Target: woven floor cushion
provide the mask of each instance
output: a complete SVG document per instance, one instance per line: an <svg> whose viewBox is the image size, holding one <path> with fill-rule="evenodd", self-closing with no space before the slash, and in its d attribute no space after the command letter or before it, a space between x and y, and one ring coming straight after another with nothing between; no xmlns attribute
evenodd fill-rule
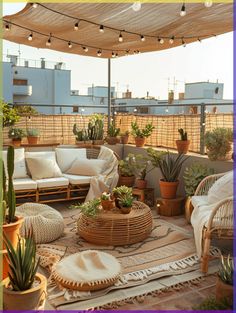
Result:
<svg viewBox="0 0 236 313"><path fill-rule="evenodd" d="M23 224L20 230L20 236L25 237L31 230L33 235L34 239L37 244L42 243L47 243L55 240L61 236L64 230L64 223L63 218L59 212L49 206L44 204L32 203L26 203L16 208L16 212L18 216L23 216L24 220Z"/></svg>

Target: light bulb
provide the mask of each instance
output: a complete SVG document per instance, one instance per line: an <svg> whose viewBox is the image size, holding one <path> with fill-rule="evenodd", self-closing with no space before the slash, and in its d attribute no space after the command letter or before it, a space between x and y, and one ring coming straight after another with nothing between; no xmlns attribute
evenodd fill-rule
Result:
<svg viewBox="0 0 236 313"><path fill-rule="evenodd" d="M164 39L162 38L160 38L160 44L163 44L164 43Z"/></svg>
<svg viewBox="0 0 236 313"><path fill-rule="evenodd" d="M145 41L145 37L142 35L141 34L140 38L143 43Z"/></svg>
<svg viewBox="0 0 236 313"><path fill-rule="evenodd" d="M33 5L33 8L37 8L38 6L38 4L37 3L33 3L32 7Z"/></svg>
<svg viewBox="0 0 236 313"><path fill-rule="evenodd" d="M10 28L9 24L6 24L5 26L5 30L8 31L10 30Z"/></svg>
<svg viewBox="0 0 236 313"><path fill-rule="evenodd" d="M130 55L129 54L129 50L126 50L125 53L126 56Z"/></svg>
<svg viewBox="0 0 236 313"><path fill-rule="evenodd" d="M204 5L206 5L204 6L208 8L211 7L213 5L213 1L209 0L208 0L206 1L205 1Z"/></svg>
<svg viewBox="0 0 236 313"><path fill-rule="evenodd" d="M180 15L181 17L182 15L182 17L186 15L186 13L185 4L183 4L181 8Z"/></svg>
<svg viewBox="0 0 236 313"><path fill-rule="evenodd" d="M141 2L137 1L138 2L134 2L132 6L133 11L137 12L138 11L141 9Z"/></svg>
<svg viewBox="0 0 236 313"><path fill-rule="evenodd" d="M88 48L87 47L83 47L84 52L88 52Z"/></svg>
<svg viewBox="0 0 236 313"><path fill-rule="evenodd" d="M71 48L72 48L72 45L70 41L68 43L68 47Z"/></svg>
<svg viewBox="0 0 236 313"><path fill-rule="evenodd" d="M28 40L31 41L33 40L33 34L31 32L29 36L28 35Z"/></svg>
<svg viewBox="0 0 236 313"><path fill-rule="evenodd" d="M104 26L102 25L100 25L99 31L102 33L104 33Z"/></svg>
<svg viewBox="0 0 236 313"><path fill-rule="evenodd" d="M97 51L97 56L100 57L102 53L102 51L100 50Z"/></svg>
<svg viewBox="0 0 236 313"><path fill-rule="evenodd" d="M117 54L116 52L115 57L118 57L118 53Z"/></svg>
<svg viewBox="0 0 236 313"><path fill-rule="evenodd" d="M46 46L51 46L51 39L49 38L46 43Z"/></svg>
<svg viewBox="0 0 236 313"><path fill-rule="evenodd" d="M171 45L173 45L175 37L174 36L170 38L169 43Z"/></svg>
<svg viewBox="0 0 236 313"><path fill-rule="evenodd" d="M119 38L119 42L123 42L123 37L121 33L120 32Z"/></svg>
<svg viewBox="0 0 236 313"><path fill-rule="evenodd" d="M115 56L115 53L113 51L112 53L112 58L116 57Z"/></svg>
<svg viewBox="0 0 236 313"><path fill-rule="evenodd" d="M77 31L79 27L79 22L76 22L74 26L74 30Z"/></svg>

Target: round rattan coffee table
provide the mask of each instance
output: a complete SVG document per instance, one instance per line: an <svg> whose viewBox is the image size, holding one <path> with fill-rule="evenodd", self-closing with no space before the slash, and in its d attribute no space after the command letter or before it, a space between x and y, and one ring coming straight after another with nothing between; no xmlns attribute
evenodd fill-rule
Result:
<svg viewBox="0 0 236 313"><path fill-rule="evenodd" d="M152 214L150 208L145 204L141 202L135 201L133 204L133 208L129 214L122 214L118 208L116 208L110 211L102 211L94 218L89 217L81 213L78 220L77 226L78 234L87 241L93 243L101 245L112 245L116 246L121 245L131 244L142 241L147 238L152 230Z"/></svg>

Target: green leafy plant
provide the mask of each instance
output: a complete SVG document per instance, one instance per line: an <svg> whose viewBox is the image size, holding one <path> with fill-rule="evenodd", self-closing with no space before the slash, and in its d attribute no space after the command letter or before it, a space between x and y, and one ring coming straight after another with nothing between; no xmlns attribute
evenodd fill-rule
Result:
<svg viewBox="0 0 236 313"><path fill-rule="evenodd" d="M3 101L2 100L0 105L1 107L0 111L2 112L3 116L3 121L2 123L3 127L8 127L12 126L21 119L20 118L20 117L17 110L14 108L10 106L10 105Z"/></svg>
<svg viewBox="0 0 236 313"><path fill-rule="evenodd" d="M76 137L76 141L85 141L89 139L88 135L87 130L83 128L84 129L79 129L79 128L75 123L73 126L73 133Z"/></svg>
<svg viewBox="0 0 236 313"><path fill-rule="evenodd" d="M163 158L167 153L168 152L163 151L159 151L155 150L152 148L148 148L147 151L148 156L152 163L154 167L159 167L159 164Z"/></svg>
<svg viewBox="0 0 236 313"><path fill-rule="evenodd" d="M129 136L130 132L128 129L127 131L120 133L120 136Z"/></svg>
<svg viewBox="0 0 236 313"><path fill-rule="evenodd" d="M232 259L229 254L227 258L224 258L221 254L221 263L220 268L218 274L219 278L225 283L231 285L233 285L234 267L233 257Z"/></svg>
<svg viewBox="0 0 236 313"><path fill-rule="evenodd" d="M22 238L18 237L17 246L15 250L8 238L4 234L4 240L6 247L7 253L7 257L9 264L9 269L10 267L9 273L10 285L13 291L20 291L29 290L33 285L35 278L36 273L39 265L40 259L36 260L36 245L32 237L30 236L26 238Z"/></svg>
<svg viewBox="0 0 236 313"><path fill-rule="evenodd" d="M182 129L178 129L179 135L180 133L180 137L181 139L179 140L183 141L187 141L188 140L188 136L186 131L183 130L185 129L180 128Z"/></svg>
<svg viewBox="0 0 236 313"><path fill-rule="evenodd" d="M228 299L224 299L221 301L217 301L215 297L209 296L211 297L206 298L203 302L198 305L193 307L193 310L202 311L206 310L207 311L224 310L234 309L233 308L233 301L230 302Z"/></svg>
<svg viewBox="0 0 236 313"><path fill-rule="evenodd" d="M130 208L132 206L134 199L132 195L128 194L122 194L124 195L120 195L118 198L118 200L121 206L124 207Z"/></svg>
<svg viewBox="0 0 236 313"><path fill-rule="evenodd" d="M131 154L124 159L125 160L120 160L119 163L119 171L121 176L130 177L130 176L134 176L135 169L134 168L134 161L133 163L134 156Z"/></svg>
<svg viewBox="0 0 236 313"><path fill-rule="evenodd" d="M20 140L25 137L26 137L26 133L25 130L18 128L11 128L8 133L9 138L13 139L17 139Z"/></svg>
<svg viewBox="0 0 236 313"><path fill-rule="evenodd" d="M103 192L101 196L101 200L111 200L111 194L109 193Z"/></svg>
<svg viewBox="0 0 236 313"><path fill-rule="evenodd" d="M40 133L38 129L27 129L27 136L38 137Z"/></svg>
<svg viewBox="0 0 236 313"><path fill-rule="evenodd" d="M111 137L116 137L118 136L120 132L120 128L116 128L114 123L112 124L108 127L108 135Z"/></svg>
<svg viewBox="0 0 236 313"><path fill-rule="evenodd" d="M131 134L135 137L147 138L151 136L152 132L153 131L155 127L150 123L146 124L144 128L142 129L140 129L137 123L138 122L132 122L131 125L132 130Z"/></svg>
<svg viewBox="0 0 236 313"><path fill-rule="evenodd" d="M71 206L71 208L80 209L83 214L90 217L96 217L96 216L99 212L99 207L101 203L101 200L99 199L95 199L91 200L82 204L75 205Z"/></svg>
<svg viewBox="0 0 236 313"><path fill-rule="evenodd" d="M214 174L214 169L198 163L193 163L191 166L186 168L184 172L183 179L184 177L185 191L187 196L193 196L199 184L204 178L213 174Z"/></svg>
<svg viewBox="0 0 236 313"><path fill-rule="evenodd" d="M20 106L16 106L15 108L18 114L23 115L27 115L27 116L31 115L35 115L39 114L37 110L31 106L29 105L18 105Z"/></svg>
<svg viewBox="0 0 236 313"><path fill-rule="evenodd" d="M124 185L122 186L121 186L113 188L112 193L118 198L124 195L127 195L132 196L132 188L128 187Z"/></svg>
<svg viewBox="0 0 236 313"><path fill-rule="evenodd" d="M232 149L231 144L233 140L233 133L232 129L228 128L216 128L212 131L210 131L206 132L205 137L205 144L208 151L208 155L211 160L217 160L218 158L222 158L226 156L231 150Z"/></svg>
<svg viewBox="0 0 236 313"><path fill-rule="evenodd" d="M88 138L91 140L102 140L104 135L104 116L100 114L94 114L90 119L88 125Z"/></svg>
<svg viewBox="0 0 236 313"><path fill-rule="evenodd" d="M141 154L133 155L135 154L129 154L128 156L130 159L131 164L134 171L135 176L142 180L145 180L147 174L152 171L154 167L151 167L150 169L151 162L149 158Z"/></svg>

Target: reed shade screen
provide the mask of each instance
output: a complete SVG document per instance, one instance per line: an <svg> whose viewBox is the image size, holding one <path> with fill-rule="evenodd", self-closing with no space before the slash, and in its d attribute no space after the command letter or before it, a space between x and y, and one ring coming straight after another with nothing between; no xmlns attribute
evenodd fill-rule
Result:
<svg viewBox="0 0 236 313"><path fill-rule="evenodd" d="M147 140L147 145L172 148L176 148L175 140L179 138L178 128L183 128L188 132L188 136L191 141L190 150L194 152L200 152L200 114L172 115L145 115L123 114L116 114L114 118L116 126L120 128L122 133L127 130L131 131L131 122L135 120L142 129L147 123L153 123L155 129L152 134ZM83 116L76 114L70 115L66 115L37 115L29 117L27 116L22 116L21 119L14 127L19 127L24 129L31 128L36 128L40 130L40 139L39 143L57 142L61 144L75 144L75 137L72 131L75 122L81 128L86 127L90 116ZM212 114L208 113L206 116L206 131L212 130L217 127L225 127L233 129L233 113L224 113ZM11 142L8 138L8 128L4 128L3 134L4 144ZM106 137L107 123L107 117L105 117L105 124L104 128ZM134 144L134 140L133 136L130 136L129 143ZM23 142L27 142L25 138Z"/></svg>
<svg viewBox="0 0 236 313"><path fill-rule="evenodd" d="M6 31L4 26L3 38L16 43L23 44L38 48L47 48L68 53L84 55L97 56L97 50L101 49L102 53L101 57L110 58L113 50L119 56L125 55L127 49L132 54L138 50L142 52L156 51L171 48L182 44L182 36L187 44L198 40L233 31L233 3L214 3L211 8L206 8L203 2L199 3L186 3L187 16L180 17L180 12L182 3L143 3L140 11L136 12L132 10L132 3L43 3L44 6L76 18L74 19L70 18L51 11L40 5L35 10L31 4L27 4L24 9L16 14L4 17L3 21L16 24L26 28L26 29L10 24L10 30ZM106 26L137 33L137 35L122 32L123 42L118 41L120 32L112 30L106 28ZM80 20L78 31L74 31L74 26L78 19L84 19L98 24L97 26ZM51 43L51 47L45 47L50 33L52 34ZM158 43L158 36L166 38L163 44ZM169 44L169 39L173 36L177 37L172 45ZM99 23L104 26L104 33L99 32ZM27 39L32 30L34 39L30 41ZM82 46L90 47L87 53L83 50ZM146 41L141 41L140 35L145 35ZM67 45L70 40L73 46L70 49ZM65 40L63 41L52 37L54 36ZM154 36L154 38L147 37Z"/></svg>

